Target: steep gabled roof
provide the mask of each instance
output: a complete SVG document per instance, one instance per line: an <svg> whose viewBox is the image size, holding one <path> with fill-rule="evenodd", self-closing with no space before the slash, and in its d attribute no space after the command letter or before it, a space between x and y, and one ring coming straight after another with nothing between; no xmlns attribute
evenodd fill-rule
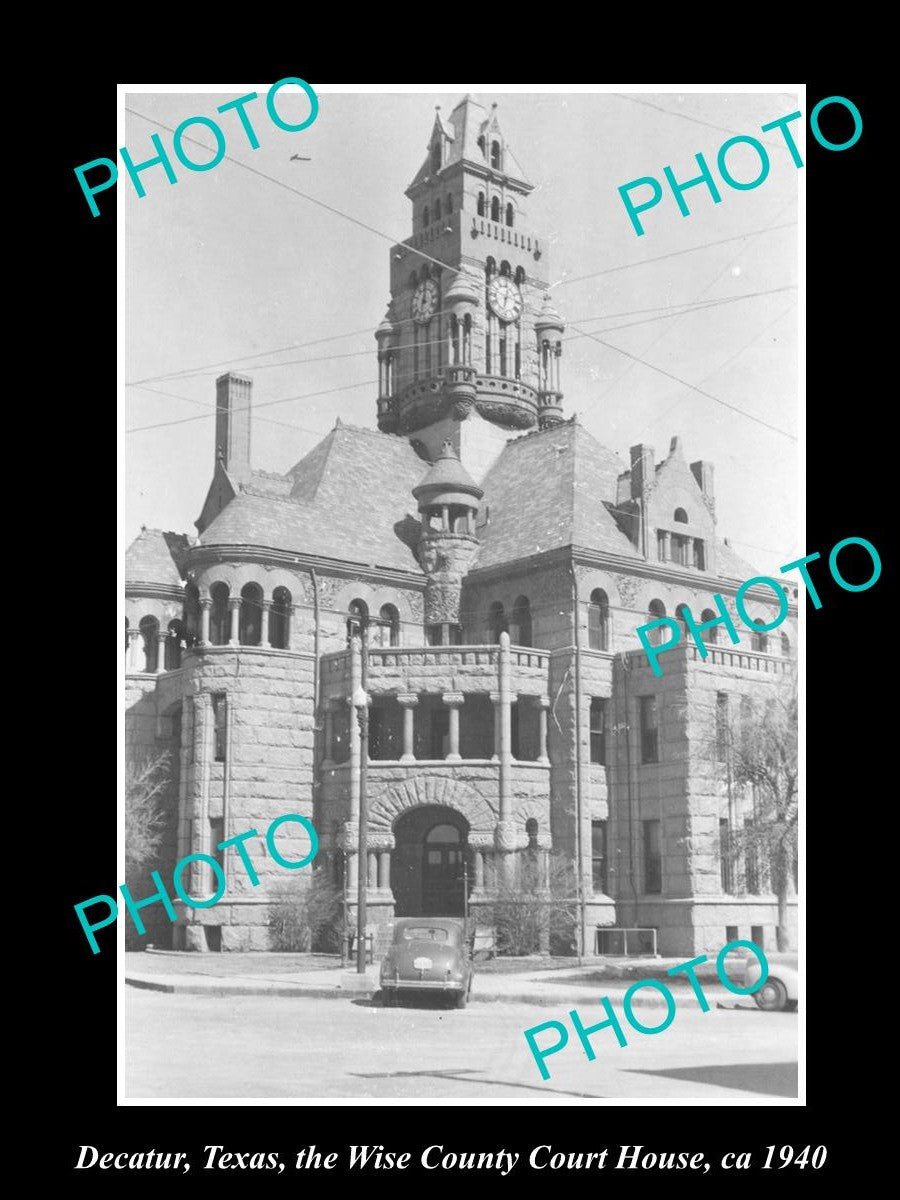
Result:
<svg viewBox="0 0 900 1200"><path fill-rule="evenodd" d="M464 159L477 164L486 164L486 159L478 145L478 139L481 134L487 135L491 129L500 129L496 114L483 105L468 93L453 109L447 121L438 111L436 123L449 140L447 152L441 170ZM515 164L516 170L507 168L503 173L532 187L506 143L507 164ZM407 193L432 175L430 149L422 165L409 186Z"/></svg>
<svg viewBox="0 0 900 1200"><path fill-rule="evenodd" d="M484 497L482 512L489 520L477 530L482 544L475 567L492 567L555 548L572 545L639 558L635 547L617 526L603 501L615 504L618 475L623 471L623 462L574 420L510 441L483 481Z"/></svg>
<svg viewBox="0 0 900 1200"><path fill-rule="evenodd" d="M717 575L725 579L745 581L758 575L759 571L736 553L733 549L722 540L716 539L716 563Z"/></svg>
<svg viewBox="0 0 900 1200"><path fill-rule="evenodd" d="M283 477L290 489L287 495L265 494L252 486L243 488L201 535L202 545L254 545L401 570L419 570L411 548L420 532L411 491L422 475L422 461L406 440L367 429L338 423L328 436Z"/></svg>
<svg viewBox="0 0 900 1200"><path fill-rule="evenodd" d="M182 566L185 554L190 544L187 535L145 527L127 549L125 557L125 576L126 586L145 584L180 586L183 577Z"/></svg>

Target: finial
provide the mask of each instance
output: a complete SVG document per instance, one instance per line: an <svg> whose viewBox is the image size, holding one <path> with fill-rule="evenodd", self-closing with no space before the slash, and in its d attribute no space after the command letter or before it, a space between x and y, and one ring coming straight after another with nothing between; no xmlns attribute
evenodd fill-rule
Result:
<svg viewBox="0 0 900 1200"><path fill-rule="evenodd" d="M492 106L492 110L497 108L498 106L498 102L493 102L491 108Z"/></svg>
<svg viewBox="0 0 900 1200"><path fill-rule="evenodd" d="M441 105L436 103L435 107L435 111L440 112L441 110Z"/></svg>

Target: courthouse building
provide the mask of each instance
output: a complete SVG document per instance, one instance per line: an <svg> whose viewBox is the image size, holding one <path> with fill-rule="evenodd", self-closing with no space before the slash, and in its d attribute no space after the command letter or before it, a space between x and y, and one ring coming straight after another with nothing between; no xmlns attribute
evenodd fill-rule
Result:
<svg viewBox="0 0 900 1200"><path fill-rule="evenodd" d="M759 573L717 535L712 463L693 460L676 436L663 448L634 445L625 461L565 412L580 385L566 379L564 321L549 290L548 246L529 219L529 183L505 141L496 110L466 96L448 116L436 113L426 159L408 187L413 232L390 251L390 304L375 332L380 380L370 429L342 423L283 475L252 462L252 380L234 372L218 378L211 484L193 536L144 529L126 553L127 753L135 760L171 751L166 863L198 851L222 858L229 883L223 900L208 909L179 908L178 923L156 932L177 948L198 950L267 949L272 898L286 871L265 859L262 839L248 844L262 882L253 888L234 850L216 851L218 842L292 812L311 817L321 842L317 864L355 897L359 870L365 873L371 922L399 915L479 913L527 853L546 864L556 850L576 863L585 948L593 949L597 926L656 928L661 953L687 957L739 936L773 946L776 909L763 862L736 866L725 851L730 832L753 818L752 800L728 784L710 752L717 724L782 678L796 642L795 589L787 622L769 636L745 629L734 646L722 626L710 629L705 659L690 638L660 659L665 675L655 677L633 631L659 614L712 620L718 592L732 611L739 584ZM367 854L357 860L361 741L351 703L362 680L364 643L370 714ZM188 885L199 899L213 891L208 867L196 863ZM747 607L760 621L773 619L773 595L765 589ZM290 825L278 834L290 855Z"/></svg>

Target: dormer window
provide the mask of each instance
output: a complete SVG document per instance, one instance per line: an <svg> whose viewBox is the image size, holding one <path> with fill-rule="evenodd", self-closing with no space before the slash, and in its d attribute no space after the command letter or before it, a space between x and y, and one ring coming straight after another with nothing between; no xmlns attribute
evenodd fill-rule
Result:
<svg viewBox="0 0 900 1200"><path fill-rule="evenodd" d="M499 170L501 166L501 149L499 141L495 140L491 142L491 167Z"/></svg>
<svg viewBox="0 0 900 1200"><path fill-rule="evenodd" d="M440 171L441 167L441 146L440 141L436 141L432 148L432 172L436 173Z"/></svg>
<svg viewBox="0 0 900 1200"><path fill-rule="evenodd" d="M687 524L688 522L688 517L686 511L682 508L677 508L674 513L674 522L678 523Z"/></svg>

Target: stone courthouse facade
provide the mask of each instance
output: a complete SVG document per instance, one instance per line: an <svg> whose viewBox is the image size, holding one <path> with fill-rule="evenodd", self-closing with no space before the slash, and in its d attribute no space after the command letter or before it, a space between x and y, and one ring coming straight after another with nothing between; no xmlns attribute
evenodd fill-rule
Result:
<svg viewBox="0 0 900 1200"><path fill-rule="evenodd" d="M229 884L224 899L209 909L180 908L178 923L157 932L178 949L267 949L273 885L286 873L265 858L262 838L271 820L290 812L311 817L321 839L317 865L347 889L351 922L359 870L367 874L369 919L380 924L395 915L455 914L487 904L523 853L544 863L553 849L576 862L585 949L593 950L597 926L657 928L661 953L682 956L719 948L732 936L774 945L776 906L762 863L736 869L723 851L730 833L752 818L752 800L731 790L709 756L717 722L782 679L796 641L796 606L778 634L743 636L739 646L712 630L705 660L690 640L663 657L664 677L654 677L633 630L686 604L697 619L711 619L717 591L732 609L738 585L758 573L717 536L712 464L688 459L676 436L658 462L652 446L636 445L625 462L564 412L563 322L550 295L547 248L528 216L529 184L508 148L496 112L467 97L433 124L426 160L406 191L412 207L412 235L390 252L390 304L377 330L377 430L337 423L325 439L282 476L259 470L251 461L252 382L233 372L219 378L212 482L194 536L143 529L126 557L127 739L131 759L170 752L168 861L197 851L222 858ZM361 743L350 703L362 680L362 643L366 646L370 723L367 857L357 861ZM262 882L253 888L233 850L217 851L218 842L252 828L261 835L249 848ZM766 591L748 606L753 617L772 620L772 595ZM203 866L189 880L198 899L214 890ZM278 835L290 857L290 825Z"/></svg>

